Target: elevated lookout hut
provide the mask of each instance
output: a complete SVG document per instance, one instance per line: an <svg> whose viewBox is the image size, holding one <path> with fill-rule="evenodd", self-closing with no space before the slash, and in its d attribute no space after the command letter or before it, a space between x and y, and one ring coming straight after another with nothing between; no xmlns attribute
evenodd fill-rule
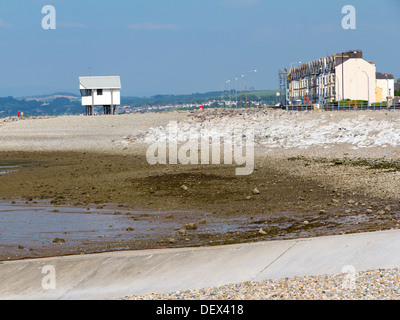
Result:
<svg viewBox="0 0 400 320"><path fill-rule="evenodd" d="M82 98L82 105L85 106L85 115L93 115L95 105L96 106L103 106L103 110L104 114L115 114L116 106L120 105L120 96L121 84L119 76L95 76L93 77L79 77L80 91Z"/></svg>

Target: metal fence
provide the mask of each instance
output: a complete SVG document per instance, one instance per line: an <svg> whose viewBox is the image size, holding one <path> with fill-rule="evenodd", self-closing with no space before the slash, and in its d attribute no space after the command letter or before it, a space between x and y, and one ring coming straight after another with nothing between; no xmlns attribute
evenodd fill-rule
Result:
<svg viewBox="0 0 400 320"><path fill-rule="evenodd" d="M298 105L287 105L282 108L288 111L352 111L375 110L382 110L387 111L391 110L396 111L396 110L400 111L400 102L393 102L388 104L385 102L380 103L375 103L370 105L359 103L350 103L330 104L326 104L322 106L318 107L315 105L310 104Z"/></svg>
<svg viewBox="0 0 400 320"><path fill-rule="evenodd" d="M286 110L289 111L311 111L315 110L314 106L312 105L309 104L305 105L286 105Z"/></svg>

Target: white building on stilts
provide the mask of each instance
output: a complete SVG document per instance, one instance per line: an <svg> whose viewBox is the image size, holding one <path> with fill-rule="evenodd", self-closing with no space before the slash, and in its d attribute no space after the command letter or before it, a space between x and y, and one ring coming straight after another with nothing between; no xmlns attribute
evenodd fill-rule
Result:
<svg viewBox="0 0 400 320"><path fill-rule="evenodd" d="M85 115L94 115L94 106L103 106L103 110L104 114L115 114L116 106L120 106L120 98L121 82L119 76L95 76L91 77L79 77L80 92L82 97L82 105L85 106Z"/></svg>

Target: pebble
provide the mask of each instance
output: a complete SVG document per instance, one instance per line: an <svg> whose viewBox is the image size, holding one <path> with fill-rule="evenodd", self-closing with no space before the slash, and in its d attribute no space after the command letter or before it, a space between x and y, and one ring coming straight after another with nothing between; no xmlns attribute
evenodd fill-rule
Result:
<svg viewBox="0 0 400 320"><path fill-rule="evenodd" d="M193 230L197 229L197 225L194 223L189 223L185 225L186 230Z"/></svg>
<svg viewBox="0 0 400 320"><path fill-rule="evenodd" d="M262 229L260 229L259 232L259 234L264 235L266 235L268 233L266 232Z"/></svg>
<svg viewBox="0 0 400 320"><path fill-rule="evenodd" d="M180 235L186 235L187 234L185 229L179 229L178 232Z"/></svg>
<svg viewBox="0 0 400 320"><path fill-rule="evenodd" d="M351 273L344 273L329 275L287 278L279 280L251 281L206 288L168 293L151 293L143 295L136 295L123 298L125 300L392 300L400 298L400 269L395 268L393 269L379 269L375 270Z"/></svg>

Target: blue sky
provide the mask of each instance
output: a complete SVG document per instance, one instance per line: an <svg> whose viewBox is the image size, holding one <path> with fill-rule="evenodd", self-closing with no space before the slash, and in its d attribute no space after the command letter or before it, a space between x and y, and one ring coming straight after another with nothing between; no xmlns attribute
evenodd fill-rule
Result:
<svg viewBox="0 0 400 320"><path fill-rule="evenodd" d="M339 52L356 49L363 50L365 59L375 61L378 71L392 73L400 79L400 0L383 0L378 2L369 0L307 0L299 1L283 0L277 1L255 0L118 0L111 1L97 0L21 0L15 1L5 0L0 2L0 37L2 46L0 52L0 96L22 96L63 91L78 93L78 77L88 75L120 75L123 87L122 95L141 96L156 94L181 94L228 89L227 80L231 80L231 89L236 87L235 77L255 68L259 72L248 74L248 85L258 90L267 89L276 89L278 85L278 71L299 60L305 62ZM356 30L346 30L342 29L342 7L350 4L356 8ZM56 8L56 30L46 30L42 29L42 8L47 4ZM244 84L238 80L238 88Z"/></svg>

